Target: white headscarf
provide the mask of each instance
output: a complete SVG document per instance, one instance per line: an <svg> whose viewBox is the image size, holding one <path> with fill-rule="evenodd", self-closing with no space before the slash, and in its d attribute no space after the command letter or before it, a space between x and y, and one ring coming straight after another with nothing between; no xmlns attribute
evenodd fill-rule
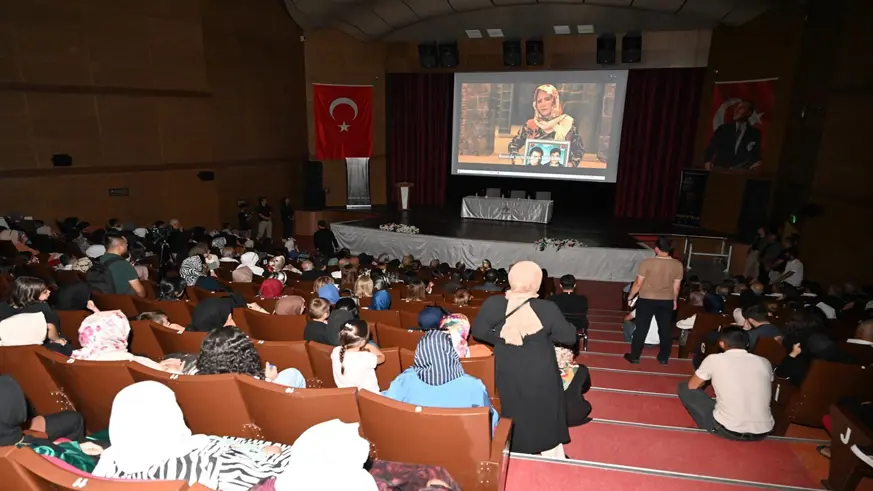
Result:
<svg viewBox="0 0 873 491"><path fill-rule="evenodd" d="M375 479L362 467L369 456L369 442L359 435L359 423L345 424L338 418L309 427L293 444L290 460L285 470L275 481L275 491L295 491L299 490L316 491L374 491L378 489Z"/></svg>
<svg viewBox="0 0 873 491"><path fill-rule="evenodd" d="M112 446L104 451L93 473L98 476L105 476L116 468L127 474L145 471L150 467L172 459L181 457L198 448L208 446L209 438L205 435L193 435L185 423L182 411L177 402L173 391L161 383L153 381L144 381L129 386L123 389L114 397L109 424L109 435Z"/></svg>
<svg viewBox="0 0 873 491"><path fill-rule="evenodd" d="M93 259L97 259L102 256L106 253L106 248L101 245L92 245L86 249L85 253L89 258Z"/></svg>
<svg viewBox="0 0 873 491"><path fill-rule="evenodd" d="M258 254L255 252L248 252L243 254L240 258L240 265L236 269L243 267L247 267L252 270L253 275L262 276L265 270L257 265L259 258Z"/></svg>
<svg viewBox="0 0 873 491"><path fill-rule="evenodd" d="M0 346L15 346L42 345L47 336L48 326L43 312L36 312L34 313L23 313L14 315L0 322Z"/></svg>
<svg viewBox="0 0 873 491"><path fill-rule="evenodd" d="M138 237L142 239L146 238L148 232L147 229L143 228L137 228L133 230L133 234Z"/></svg>

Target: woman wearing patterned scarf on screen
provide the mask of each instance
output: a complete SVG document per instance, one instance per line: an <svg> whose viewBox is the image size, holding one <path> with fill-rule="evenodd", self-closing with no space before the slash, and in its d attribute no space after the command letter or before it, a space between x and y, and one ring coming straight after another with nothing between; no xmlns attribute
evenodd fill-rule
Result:
<svg viewBox="0 0 873 491"><path fill-rule="evenodd" d="M547 83L536 88L533 95L534 118L528 120L518 133L510 142L508 148L510 154L516 155L522 150L529 139L544 140L566 141L570 142L568 161L568 166L577 167L582 160L584 153L584 147L573 117L563 112L559 93L556 87ZM517 161L513 159L513 165ZM528 163L522 162L523 166Z"/></svg>

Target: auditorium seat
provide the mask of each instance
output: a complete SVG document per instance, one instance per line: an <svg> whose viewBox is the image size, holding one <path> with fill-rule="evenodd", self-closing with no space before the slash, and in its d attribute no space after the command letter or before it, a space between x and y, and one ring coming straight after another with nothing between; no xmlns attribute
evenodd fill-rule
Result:
<svg viewBox="0 0 873 491"><path fill-rule="evenodd" d="M35 277L43 280L49 285L55 282L55 279L53 275L54 269L46 263L33 263L25 265L25 270L29 276Z"/></svg>
<svg viewBox="0 0 873 491"><path fill-rule="evenodd" d="M61 387L61 391L69 397L76 409L83 415L87 431L91 433L104 430L108 427L110 413L114 396L123 388L135 382L127 368L129 362L115 361L87 361L70 359L46 350L34 352Z"/></svg>
<svg viewBox="0 0 873 491"><path fill-rule="evenodd" d="M378 310L360 309L360 317L368 322L372 328L372 323L382 323L394 326L400 326L401 322L398 310Z"/></svg>
<svg viewBox="0 0 873 491"><path fill-rule="evenodd" d="M103 294L96 291L92 291L92 299L97 308L103 311L120 310L127 317L134 317L138 315L138 311L133 302L131 295Z"/></svg>
<svg viewBox="0 0 873 491"><path fill-rule="evenodd" d="M259 292L259 288L254 283L249 283L231 282L229 285L231 290L244 296L256 296Z"/></svg>
<svg viewBox="0 0 873 491"><path fill-rule="evenodd" d="M831 405L846 397L855 397L865 401L873 399L873 373L864 366L825 361L816 359L812 361L800 386L796 387L788 379L776 378L773 383L771 409L776 424L771 434L784 437L790 423L821 428L823 415L827 414Z"/></svg>
<svg viewBox="0 0 873 491"><path fill-rule="evenodd" d="M400 324L396 326L409 329L410 328L416 328L418 325L418 312L414 312L405 310L399 310Z"/></svg>
<svg viewBox="0 0 873 491"><path fill-rule="evenodd" d="M165 354L157 340L154 332L151 327L152 322L144 320L142 321L130 321L131 331L129 345L129 351L137 355L146 357L155 360L161 360Z"/></svg>
<svg viewBox="0 0 873 491"><path fill-rule="evenodd" d="M73 410L74 406L63 392L60 385L37 356L35 351L44 351L50 356L54 355L63 360L62 355L56 355L42 346L17 346L15 347L0 347L0 373L8 375L15 379L21 387L30 403L38 414L48 414L66 410Z"/></svg>
<svg viewBox="0 0 873 491"><path fill-rule="evenodd" d="M873 444L873 430L864 424L860 419L850 408L835 404L830 407L829 413L831 417L831 453L828 479L821 484L827 484L826 489L845 491L852 491L856 489L863 477L873 478L873 469L866 463L861 461L853 451L851 447L868 448Z"/></svg>
<svg viewBox="0 0 873 491"><path fill-rule="evenodd" d="M93 312L89 311L70 311L54 310L55 314L59 317L60 323L59 329L61 335L71 343L76 350L81 348L79 340L79 328L86 317L90 316Z"/></svg>
<svg viewBox="0 0 873 491"><path fill-rule="evenodd" d="M788 353L781 342L773 338L758 338L752 353L766 358L774 368L779 365L786 355Z"/></svg>
<svg viewBox="0 0 873 491"><path fill-rule="evenodd" d="M181 332L161 326L152 322L150 325L158 343L165 354L178 353L189 353L196 354L200 352L200 348L207 333L203 332Z"/></svg>
<svg viewBox="0 0 873 491"><path fill-rule="evenodd" d="M247 320L246 311L251 310L246 307L237 307L233 309L233 313L232 315L237 328L244 332L250 336L251 334Z"/></svg>
<svg viewBox="0 0 873 491"><path fill-rule="evenodd" d="M0 257L8 259L14 259L18 255L18 251L14 244L10 241L4 240L0 240Z"/></svg>
<svg viewBox="0 0 873 491"><path fill-rule="evenodd" d="M319 387L318 380L312 367L312 363L304 341L284 341L280 342L274 341L253 340L254 346L263 362L269 362L277 367L280 372L287 368L295 368L300 371L303 376L307 381L307 387Z"/></svg>
<svg viewBox="0 0 873 491"><path fill-rule="evenodd" d="M266 441L292 445L304 431L312 426L335 418L348 423L360 422L355 388L336 389L293 389L248 377L239 377L238 386L253 422L261 431Z"/></svg>
<svg viewBox="0 0 873 491"><path fill-rule="evenodd" d="M56 270L53 272L55 280L59 286L63 286L77 283L83 281L83 275L77 271L69 270Z"/></svg>
<svg viewBox="0 0 873 491"><path fill-rule="evenodd" d="M3 480L3 488L18 491L54 491L63 490L76 491L82 489L93 491L165 491L206 490L201 486L189 487L186 481L137 481L102 479L76 469L61 461L57 464L27 448L3 447L0 451L0 476Z"/></svg>
<svg viewBox="0 0 873 491"><path fill-rule="evenodd" d="M192 433L262 439L261 431L252 424L235 378L247 376L230 374L214 375L176 375L151 369L139 364L131 363L128 368L134 380L138 382L150 380L160 382L173 390Z"/></svg>
<svg viewBox="0 0 873 491"><path fill-rule="evenodd" d="M157 294L158 286L156 282L149 279L141 281L142 286L145 291L145 299L153 301L157 299ZM152 271L149 267L149 274L151 278L156 278L157 276L152 276ZM138 298L137 296L132 298Z"/></svg>
<svg viewBox="0 0 873 491"><path fill-rule="evenodd" d="M380 347L385 348L393 347L404 348L413 351L416 349L419 341L424 334L424 331L399 328L384 324L379 323L377 327L379 337Z"/></svg>
<svg viewBox="0 0 873 491"><path fill-rule="evenodd" d="M362 297L358 299L358 304L360 308L368 308L371 306L372 302L372 298L370 297Z"/></svg>
<svg viewBox="0 0 873 491"><path fill-rule="evenodd" d="M306 343L308 353L315 375L321 382L323 388L338 388L333 376L332 363L330 355L334 347L310 341Z"/></svg>
<svg viewBox="0 0 873 491"><path fill-rule="evenodd" d="M211 292L201 288L197 287L189 287L191 286L185 288L189 298L195 299L199 302L209 298L219 298L224 297L229 294L225 292Z"/></svg>
<svg viewBox="0 0 873 491"><path fill-rule="evenodd" d="M509 419L501 418L492 438L490 408L447 409L422 407L401 403L367 391L359 391L357 399L362 423L362 433L375 450L375 459L444 467L464 490L490 491L499 489L504 459L508 459L508 442L511 423Z"/></svg>
<svg viewBox="0 0 873 491"><path fill-rule="evenodd" d="M400 360L399 348L393 347L381 348L381 350L385 356L385 362L376 366L375 370L380 390L387 390L391 383L402 371Z"/></svg>
<svg viewBox="0 0 873 491"><path fill-rule="evenodd" d="M191 314L186 306L184 301L162 301L141 299L136 297L132 297L133 302L139 313L160 311L165 313L172 323L184 326L191 324Z"/></svg>
<svg viewBox="0 0 873 491"><path fill-rule="evenodd" d="M392 307L394 307L398 310L402 312L404 311L415 314L416 316L426 307L434 305L434 301L409 301L401 300L395 303L392 298Z"/></svg>
<svg viewBox="0 0 873 491"><path fill-rule="evenodd" d="M265 310L268 314L272 314L275 310L275 305L278 299L266 299L260 298L256 296L250 295L245 295L244 298L247 304L255 303Z"/></svg>
<svg viewBox="0 0 873 491"><path fill-rule="evenodd" d="M873 364L873 347L870 346L844 342L839 345L840 351L847 354L849 357L857 363L864 365L869 365Z"/></svg>
<svg viewBox="0 0 873 491"><path fill-rule="evenodd" d="M703 346L703 341L709 333L718 330L719 327L731 324L732 320L720 314L715 314L702 312L696 314L694 324L688 337L685 344L679 346L679 358L689 358Z"/></svg>
<svg viewBox="0 0 873 491"><path fill-rule="evenodd" d="M483 382L490 398L494 399L497 395L495 377L495 363L493 355L492 356L478 357L464 358L460 359L461 364L466 374L475 377ZM401 371L404 371L413 365L415 352L407 349L400 349L400 355Z"/></svg>
<svg viewBox="0 0 873 491"><path fill-rule="evenodd" d="M303 333L307 320L306 316L302 315L274 315L257 312L250 309L245 309L244 314L248 328L249 335L254 338L267 341L304 341Z"/></svg>

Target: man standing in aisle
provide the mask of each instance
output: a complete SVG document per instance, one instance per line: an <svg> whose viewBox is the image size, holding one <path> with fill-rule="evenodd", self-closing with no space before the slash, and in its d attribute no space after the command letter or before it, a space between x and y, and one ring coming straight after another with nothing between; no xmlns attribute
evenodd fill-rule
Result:
<svg viewBox="0 0 873 491"><path fill-rule="evenodd" d="M629 304L639 293L639 298L636 303L636 325L631 344L631 352L623 356L629 363L638 364L653 316L657 323L660 341L658 359L661 364L667 365L672 345L672 324L673 312L677 307L677 300L684 271L682 263L671 257L672 243L667 237L659 237L654 248L657 256L643 260L640 264L637 276L628 296Z"/></svg>
<svg viewBox="0 0 873 491"><path fill-rule="evenodd" d="M258 215L258 233L257 238L261 239L265 236L272 241L272 209L268 204L267 197L261 197L259 200L259 206L257 211Z"/></svg>

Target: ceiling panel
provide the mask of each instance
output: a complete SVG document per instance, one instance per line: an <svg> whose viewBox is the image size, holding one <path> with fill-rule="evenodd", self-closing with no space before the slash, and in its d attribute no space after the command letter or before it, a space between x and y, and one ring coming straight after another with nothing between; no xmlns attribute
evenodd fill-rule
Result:
<svg viewBox="0 0 873 491"><path fill-rule="evenodd" d="M685 0L634 0L632 7L637 9L676 13L681 8Z"/></svg>
<svg viewBox="0 0 873 491"><path fill-rule="evenodd" d="M452 8L446 0L403 0L419 17L424 18L453 13Z"/></svg>
<svg viewBox="0 0 873 491"><path fill-rule="evenodd" d="M401 27L415 22L420 18L405 3L400 0L377 0L372 6L372 10L389 24L394 27Z"/></svg>
<svg viewBox="0 0 873 491"><path fill-rule="evenodd" d="M753 19L770 8L766 5L760 4L747 5L749 4L742 4L737 6L726 15L722 20L722 22L732 25L738 25L743 24Z"/></svg>
<svg viewBox="0 0 873 491"><path fill-rule="evenodd" d="M629 7L633 0L586 0L585 4L618 7Z"/></svg>
<svg viewBox="0 0 873 491"><path fill-rule="evenodd" d="M293 3L296 9L305 14L323 14L331 11L336 6L329 0L294 0Z"/></svg>
<svg viewBox="0 0 873 491"><path fill-rule="evenodd" d="M448 0L454 10L459 11L463 11L474 10L484 8L492 7L493 5L490 0Z"/></svg>
<svg viewBox="0 0 873 491"><path fill-rule="evenodd" d="M679 13L683 15L695 16L719 21L724 17L732 10L739 0L688 0L682 8Z"/></svg>
<svg viewBox="0 0 873 491"><path fill-rule="evenodd" d="M536 0L492 0L493 4L497 6L519 5L526 4L532 4L536 3Z"/></svg>
<svg viewBox="0 0 873 491"><path fill-rule="evenodd" d="M391 31L392 27L382 18L370 9L360 7L352 9L348 14L343 15L343 19L347 22L357 27L368 36L379 36Z"/></svg>

